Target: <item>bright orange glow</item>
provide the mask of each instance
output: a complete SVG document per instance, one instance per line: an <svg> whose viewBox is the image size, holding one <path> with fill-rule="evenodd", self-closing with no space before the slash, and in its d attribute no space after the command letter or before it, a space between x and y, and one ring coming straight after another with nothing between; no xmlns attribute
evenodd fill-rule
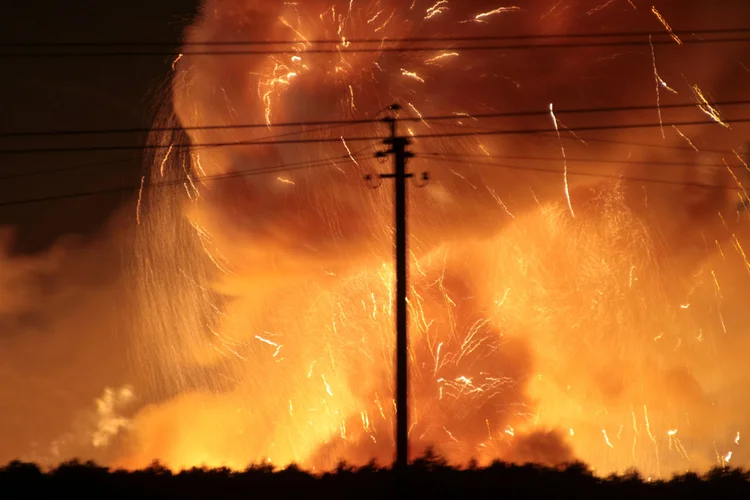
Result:
<svg viewBox="0 0 750 500"><path fill-rule="evenodd" d="M677 149L735 137L695 83L690 86L699 102L683 114L704 112L717 123L705 137L675 129L654 153L641 143L653 139L653 130L614 136L614 144L574 136L567 127L595 123L591 117L558 119L560 110L586 104L578 67L559 55L541 56L562 90L553 107L524 53L497 58L443 46L428 54L346 53L360 38L386 41L418 34L447 21L460 35L523 15L519 7L497 7L496 2L408 2L257 2L254 12L243 1L211 0L188 34L190 43L253 37L293 41L290 55L203 57L184 54L174 72L174 111L183 126L381 117L384 106L397 101L414 120L400 130L415 135L500 128L554 126L546 137L494 136L414 141L411 171L429 170L432 183L423 189L410 188L410 283L411 441L414 455L431 446L454 463L499 459L548 463L582 458L602 474L635 466L651 476L741 459L742 404L731 397L744 376L741 312L731 297L750 289L743 246L749 239L732 190L690 190L697 170L656 168L649 162L670 160ZM148 465L155 457L174 469L204 463L242 468L251 462L296 463L318 471L333 466L342 458L356 464L393 459L393 334L392 201L388 184L369 190L362 176L387 170L371 158L380 145L355 141L388 133L379 124L308 129L294 137L327 139L323 144L196 148L201 161L182 158L176 149L155 160L154 177L183 181L188 192L162 192L139 203L138 290L142 314L137 355L154 396L130 421L131 449L119 463L129 467ZM494 97L501 83L527 97L540 116L487 125L470 117ZM278 138L299 130L273 128L190 130L193 144ZM664 84L652 44L651 64L637 60L639 90L655 103L649 119L669 121L659 93ZM191 178L320 161L316 167L202 183ZM538 1L546 7L532 19L547 31L562 23L553 2ZM727 153L726 165L710 172L717 184L731 187L737 159ZM630 87L619 83L594 87L616 103ZM315 54L311 40L337 39L330 54ZM515 155L548 157L554 162L497 160ZM646 177L667 182L656 186L626 180ZM455 121L429 122L433 115L455 116ZM716 213L734 216L738 223L721 223ZM610 7L588 12L590 18L608 13ZM576 161L586 154L601 163ZM609 47L592 59L605 61Z"/></svg>

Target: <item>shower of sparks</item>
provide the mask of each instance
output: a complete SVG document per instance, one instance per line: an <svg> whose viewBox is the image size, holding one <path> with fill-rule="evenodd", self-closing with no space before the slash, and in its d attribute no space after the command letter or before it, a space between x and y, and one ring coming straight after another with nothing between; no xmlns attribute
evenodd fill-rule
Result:
<svg viewBox="0 0 750 500"><path fill-rule="evenodd" d="M421 112L415 107L413 103L409 102L408 104L409 106L419 118L423 124L429 128L431 128L429 124L425 121ZM410 130L411 135L415 135L411 132Z"/></svg>
<svg viewBox="0 0 750 500"><path fill-rule="evenodd" d="M631 405L631 410L633 429L633 442L631 450L631 455L635 460L636 454L636 449L637 441L639 434L634 408Z"/></svg>
<svg viewBox="0 0 750 500"><path fill-rule="evenodd" d="M357 165L359 165L358 161L355 159L344 137L342 136L341 135L341 140L344 147L351 161Z"/></svg>
<svg viewBox="0 0 750 500"><path fill-rule="evenodd" d="M198 178L199 182L204 186L208 187L206 183L204 182L204 178L208 176L202 164L200 154L195 154L194 159L195 157L195 165L199 173Z"/></svg>
<svg viewBox="0 0 750 500"><path fill-rule="evenodd" d="M394 9L391 13L391 14L387 20L380 26L374 30L375 33L379 32L383 30L389 25L393 18L396 12Z"/></svg>
<svg viewBox="0 0 750 500"><path fill-rule="evenodd" d="M327 393L328 393L329 396L333 396L333 393L330 385L327 380L325 376L325 374L321 374L322 379Z"/></svg>
<svg viewBox="0 0 750 500"><path fill-rule="evenodd" d="M502 200L497 194L495 191L490 188L489 189L489 190L491 194L497 203L503 208L507 215L514 219L516 218L510 211L503 201Z"/></svg>
<svg viewBox="0 0 750 500"><path fill-rule="evenodd" d="M190 199L196 202L200 196L200 192L194 182L192 174L189 171L187 165L183 162L183 168L187 181L184 185ZM189 189L188 184L190 187Z"/></svg>
<svg viewBox="0 0 750 500"><path fill-rule="evenodd" d="M750 272L750 262L744 249L736 235L737 234L732 234L733 244L735 248L742 257L747 271Z"/></svg>
<svg viewBox="0 0 750 500"><path fill-rule="evenodd" d="M655 51L651 35L649 35L649 43L651 51L653 71L655 81L656 93L656 103L658 118L663 139L666 138L663 126L663 122L661 106L661 88L663 81L660 77L658 73L656 62Z"/></svg>
<svg viewBox="0 0 750 500"><path fill-rule="evenodd" d="M181 59L183 58L183 54L181 53L176 56L171 65L172 70L174 71L176 70L176 66Z"/></svg>
<svg viewBox="0 0 750 500"><path fill-rule="evenodd" d="M289 29L309 47L312 46L312 45L308 39L300 32L292 26L289 23L284 17L279 17L279 21L286 27Z"/></svg>
<svg viewBox="0 0 750 500"><path fill-rule="evenodd" d="M557 135L561 150L563 161L563 168L564 190L567 203L570 212L573 218L575 218L575 213L572 204L570 193L568 178L568 168L566 152L562 141L557 118L554 112L553 102L549 106L550 113Z"/></svg>
<svg viewBox="0 0 750 500"><path fill-rule="evenodd" d="M656 442L656 440L651 430L650 420L649 419L647 407L648 406L644 405L644 415L647 433L648 433L650 439L654 442Z"/></svg>
<svg viewBox="0 0 750 500"><path fill-rule="evenodd" d="M721 290L718 279L716 276L715 270L712 269L711 272L712 277L715 288L716 288L717 296L720 300L723 300L723 296Z"/></svg>
<svg viewBox="0 0 750 500"><path fill-rule="evenodd" d="M368 25L372 23L381 15L383 11L381 10L379 10L376 14L366 21Z"/></svg>
<svg viewBox="0 0 750 500"><path fill-rule="evenodd" d="M470 118L475 121L479 121L479 119L466 112L453 112L452 114L457 117L463 117ZM461 123L463 122L458 122Z"/></svg>
<svg viewBox="0 0 750 500"><path fill-rule="evenodd" d="M750 199L746 190L746 189L740 180L736 175L733 168L727 163L725 159L721 159L733 179L737 185L744 195L744 200Z"/></svg>
<svg viewBox="0 0 750 500"><path fill-rule="evenodd" d="M404 76L414 79L421 82L421 83L425 83L425 80L416 73L402 68L400 73Z"/></svg>
<svg viewBox="0 0 750 500"><path fill-rule="evenodd" d="M587 461L598 473L632 464L650 474L667 467L672 472L700 454L697 416L707 407L669 407L665 401L681 395L662 372L683 359L702 378L706 347L731 323L728 310L735 283L725 277L734 258L728 224L706 237L710 262L700 274L664 262L652 221L666 210L678 212L693 200L654 204L660 188L576 177L573 151L582 144L599 153L597 141L586 142L555 115L554 96L547 100L559 147L558 174L520 178L489 170L452 168L447 157L485 156L528 145L477 136L458 141L420 140L417 146L445 152L432 159L438 181L425 201L415 196L414 237L425 236L410 254L414 273L409 295L410 339L413 438L442 447L457 464L475 454L482 463L503 459L537 429L553 429L575 458ZM202 203L189 205L178 191L181 207L167 206L170 215L184 209L196 243L177 253L169 245L179 236L171 219L163 237L144 249L142 257L179 262L189 286L184 298L155 278L142 279L144 287L165 287L162 300L147 292L146 346L160 331L177 337L159 340L158 362L171 377L180 369L202 376L205 367L222 366L218 376L238 382L231 390L207 395L244 412L241 427L256 430L261 439L225 444L235 422L211 407L210 428L162 445L170 462L191 461L205 449L241 462L273 456L276 466L294 462L322 470L333 452L350 461L365 455L360 443L378 443L376 453L390 454L395 403L390 395L394 277L389 262L372 262L374 251L391 232L390 203L384 196L362 197L349 185L365 167L364 156L335 131L323 146L270 150L268 158L343 157L332 164L341 171L348 161L354 175L307 178L301 174L276 173L230 190L201 191ZM323 12L311 2L282 2L286 21L269 6L271 23L293 40L281 55L248 58L234 73L204 69L220 100L190 87L204 75L189 73L207 59L186 55L173 77L178 119L226 123L228 142L253 141L252 130L230 131L238 117L267 124L326 109L332 120L371 115L387 101L402 103L415 125L403 127L406 137L434 125L428 114L451 115L450 126L479 125L479 114L496 108L490 77L535 99L538 85L525 92L517 82L533 81L508 58L499 70L484 66L488 59L473 56L465 63L476 70L461 76L445 70L468 57L459 46L433 47L421 56L402 58L383 53L348 55L352 36L379 42L381 49L413 36L457 38L507 18L501 14L521 9L487 2L481 7L442 0L423 3L343 0ZM205 174L200 158L162 141L167 153L153 160L154 179L178 176L192 201ZM664 54L658 70L655 45L649 37L659 123L663 138L669 93L678 94L660 75L679 74ZM571 81L585 94L591 73L573 60L553 60L550 64L565 85L548 82L561 96ZM253 159L244 154L200 148L208 173L222 175ZM598 0L578 10L575 19L616 16L617 6L630 16L624 0ZM712 148L708 139L673 125L672 141L688 152ZM736 420L711 422L725 441L739 443ZM750 172L728 156L725 164L743 193ZM332 55L305 55L312 41L334 37ZM135 214L139 224L166 213L141 205L142 180ZM563 0L542 10L568 20L574 7ZM695 86L695 104L720 124L721 118ZM623 81L605 95L592 95L603 107L630 83ZM748 234L738 228L733 245L741 256ZM651 154L635 146L627 152L647 165ZM605 162L598 166L603 179L622 167ZM678 44L682 43L655 8L651 10ZM517 59L531 72L547 63L530 65L525 55ZM167 402L159 415L174 416L175 407ZM741 448L732 447L735 462L746 461ZM201 333L214 327L223 334L204 339ZM457 226L467 234L465 240L447 232ZM717 448L716 459L730 460L726 448ZM265 189L278 203L254 196ZM295 93L297 79L312 95ZM457 80L475 82L468 93ZM148 429L144 442L153 441L155 432ZM300 281L287 281L298 272L305 273ZM233 74L239 82L217 81ZM192 141L203 134L186 130ZM276 132L261 128L258 137ZM654 36L667 39L659 27ZM165 300L167 311L154 305Z"/></svg>
<svg viewBox="0 0 750 500"><path fill-rule="evenodd" d="M699 109L717 123L728 129L732 128L725 122L721 116L720 112L710 105L709 101L706 98L698 85L693 85L692 89L697 100Z"/></svg>
<svg viewBox="0 0 750 500"><path fill-rule="evenodd" d="M276 63L271 76L266 80L260 80L258 83L258 94L260 95L265 107L264 113L266 125L271 127L271 110L272 100L274 93L280 85L284 86L288 86L293 78L298 76L297 72L292 71L286 66L282 64Z"/></svg>
<svg viewBox="0 0 750 500"><path fill-rule="evenodd" d="M447 6L449 2L446 0L439 0L437 3L427 9L426 12L425 20L430 19L435 16L449 10Z"/></svg>
<svg viewBox="0 0 750 500"><path fill-rule="evenodd" d="M750 167L747 162L740 153L733 149L732 151L735 155L738 160L740 161L744 168L744 169L750 173Z"/></svg>
<svg viewBox="0 0 750 500"><path fill-rule="evenodd" d="M455 52L452 52L448 53L443 53L426 60L425 61L426 64L431 64L443 59L460 56L459 55L459 53Z"/></svg>
<svg viewBox="0 0 750 500"><path fill-rule="evenodd" d="M145 176L142 176L141 178L136 207L136 221L139 226L141 222L141 209L143 190L144 190Z"/></svg>
<svg viewBox="0 0 750 500"><path fill-rule="evenodd" d="M607 0L605 3L595 7L586 12L587 16L588 14L589 16L606 8L616 1L617 0Z"/></svg>
<svg viewBox="0 0 750 500"><path fill-rule="evenodd" d="M675 42L680 45L683 43L677 35L673 31L671 27L668 23L656 8L654 5L651 10L667 31Z"/></svg>
<svg viewBox="0 0 750 500"><path fill-rule="evenodd" d="M476 15L473 20L477 22L486 22L485 19L492 16L503 13L512 11L516 11L520 10L520 6L508 6L504 7L500 7L493 10Z"/></svg>
<svg viewBox="0 0 750 500"><path fill-rule="evenodd" d="M260 341L269 345L276 347L278 347L279 344L276 343L266 338L262 337L258 335L255 335L255 338Z"/></svg>
<svg viewBox="0 0 750 500"><path fill-rule="evenodd" d="M475 190L478 189L477 185L468 180L466 177L455 170L454 169L450 169L451 173L453 174L464 181Z"/></svg>
<svg viewBox="0 0 750 500"><path fill-rule="evenodd" d="M356 108L354 90L352 84L348 86L350 98L350 107L352 111L356 111Z"/></svg>
<svg viewBox="0 0 750 500"><path fill-rule="evenodd" d="M458 442L458 438L457 440L454 435L445 427L443 425L443 429L451 440L455 442Z"/></svg>
<svg viewBox="0 0 750 500"><path fill-rule="evenodd" d="M555 13L555 12L561 4L563 4L564 0L558 0L548 11L541 16L541 19L544 19Z"/></svg>
<svg viewBox="0 0 750 500"><path fill-rule="evenodd" d="M165 170L165 166L169 158L173 148L173 144L170 144L165 155L164 156L160 164L160 168L159 169L161 178L162 177L164 177Z"/></svg>
<svg viewBox="0 0 750 500"><path fill-rule="evenodd" d="M682 138L697 152L699 152L699 150L692 141L692 140L685 135L677 126L673 125L674 130L678 133L678 135Z"/></svg>
<svg viewBox="0 0 750 500"><path fill-rule="evenodd" d="M576 134L576 132L568 127L562 122L558 120L558 122L561 128L562 128L572 135L575 139L582 143L584 146L588 146L588 143L582 138Z"/></svg>
<svg viewBox="0 0 750 500"><path fill-rule="evenodd" d="M740 441L740 433L741 432L737 431L734 441L735 444L738 445L739 445Z"/></svg>

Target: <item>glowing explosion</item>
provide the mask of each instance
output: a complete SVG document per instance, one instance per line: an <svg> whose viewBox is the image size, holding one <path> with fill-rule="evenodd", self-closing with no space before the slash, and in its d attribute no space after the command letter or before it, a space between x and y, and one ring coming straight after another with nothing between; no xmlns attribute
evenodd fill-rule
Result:
<svg viewBox="0 0 750 500"><path fill-rule="evenodd" d="M140 317L136 355L143 381L132 389L145 404L131 419L119 418L118 408L132 399L131 389L106 394L99 402L98 444L128 428L118 465L137 467L157 459L174 468L203 464L238 467L262 460L326 469L342 458L356 464L393 459L392 198L389 184L370 190L362 176L390 169L371 159L381 144L353 139L386 136L383 124L231 127L242 124L380 119L393 101L404 107L400 132L417 136L465 132L466 137L415 139L410 170L431 172L428 187L410 190L411 443L415 455L430 445L454 463L500 459L554 463L579 458L604 473L636 466L649 475L747 460L739 439L746 428L743 360L747 342L741 299L750 289L746 217L737 207L743 195L742 125L728 123L746 108L715 109L709 101L731 99L748 80L738 61L747 54L741 44L690 45L679 27L716 26L720 19L742 18L737 5L716 13L687 2L679 13L635 0L583 1L532 0L514 5L493 1L317 1L208 0L186 34L184 52L175 62L171 97L157 126L180 126L185 132L152 134L160 148L138 203L138 256L133 275ZM583 39L593 46L490 51L465 47L501 43L445 41L445 37L643 31L642 45L617 47ZM573 132L578 128L660 122L662 128ZM632 105L643 106L641 111L569 114L563 111ZM536 135L481 135L495 129L547 129ZM485 120L472 115L529 111L537 114ZM252 145L249 141L321 140L313 143ZM278 41L267 45L216 45L216 42ZM680 121L712 121L699 128L671 126ZM561 44L561 39L531 39L520 44Z"/></svg>

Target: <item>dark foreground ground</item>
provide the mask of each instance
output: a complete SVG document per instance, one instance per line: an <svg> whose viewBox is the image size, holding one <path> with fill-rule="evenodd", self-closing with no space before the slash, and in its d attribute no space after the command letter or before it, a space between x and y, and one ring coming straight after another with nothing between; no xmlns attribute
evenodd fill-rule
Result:
<svg viewBox="0 0 750 500"><path fill-rule="evenodd" d="M276 471L270 466L251 467L242 473L221 469L194 469L175 474L156 464L145 470L133 472L111 471L91 463L68 462L45 474L34 464L13 462L0 470L0 499L18 498L177 499L321 498L326 500L344 498L391 500L396 497L391 470L373 465L357 469L342 465L334 472L319 476L313 476L294 467ZM440 499L444 498L551 499L583 498L588 499L705 499L750 498L750 472L738 469L718 468L703 476L690 473L674 477L671 481L644 482L635 472L603 479L595 477L584 464L577 463L554 469L531 465L519 466L497 463L485 468L452 469L439 459L429 456L415 462L409 469L408 498Z"/></svg>

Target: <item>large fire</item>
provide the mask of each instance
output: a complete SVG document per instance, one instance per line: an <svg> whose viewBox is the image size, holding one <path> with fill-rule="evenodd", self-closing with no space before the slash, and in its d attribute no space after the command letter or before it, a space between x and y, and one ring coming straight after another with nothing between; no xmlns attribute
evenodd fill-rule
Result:
<svg viewBox="0 0 750 500"><path fill-rule="evenodd" d="M413 455L430 446L456 464L499 459L548 463L581 459L602 473L637 467L650 476L749 460L739 438L747 431L744 358L748 346L742 299L750 290L750 233L737 197L747 173L742 162L743 125L723 121L743 117L748 107L729 107L721 114L707 102L739 96L748 76L739 62L748 52L741 44L691 45L681 43L680 27L715 26L732 17L742 19L740 3L712 8L694 1L671 10L669 2L520 0L515 4L493 1L306 0L298 3L265 0L207 0L185 36L184 54L175 61L171 95L161 125L180 125L185 133L154 133L153 140L165 146L154 158L151 184L178 182L178 188L147 189L141 194L134 285L141 317L135 355L143 381L132 389L146 404L128 421L109 418L99 435L129 429L118 465L137 468L157 459L174 468L202 465L240 467L263 460L324 470L340 461L390 463L394 454L392 200L388 183L371 190L362 176L391 168L371 158L382 144L354 139L387 135L384 124L276 128L273 124L382 118L391 102L403 105L402 118L426 118L399 123L400 133L413 136L466 132L467 137L415 139L410 170L431 172L426 188L410 187L410 437ZM648 31L674 45L608 46L528 50L465 50L466 42L439 40L448 37ZM665 125L644 130L575 132L575 128L649 123ZM322 142L211 147L206 144L297 138ZM550 132L532 135L470 135L487 129L542 129ZM568 114L564 110L642 105L642 111ZM481 121L474 114L534 110L538 115ZM131 398L130 389L99 401L109 417L118 398ZM702 128L674 127L671 122L709 120ZM274 45L215 45L253 40L279 41ZM430 43L398 41L407 38L438 39ZM249 123L270 124L259 128L230 127ZM696 106L668 108L692 100ZM176 146L190 139L190 151ZM389 48L430 48L401 52Z"/></svg>

